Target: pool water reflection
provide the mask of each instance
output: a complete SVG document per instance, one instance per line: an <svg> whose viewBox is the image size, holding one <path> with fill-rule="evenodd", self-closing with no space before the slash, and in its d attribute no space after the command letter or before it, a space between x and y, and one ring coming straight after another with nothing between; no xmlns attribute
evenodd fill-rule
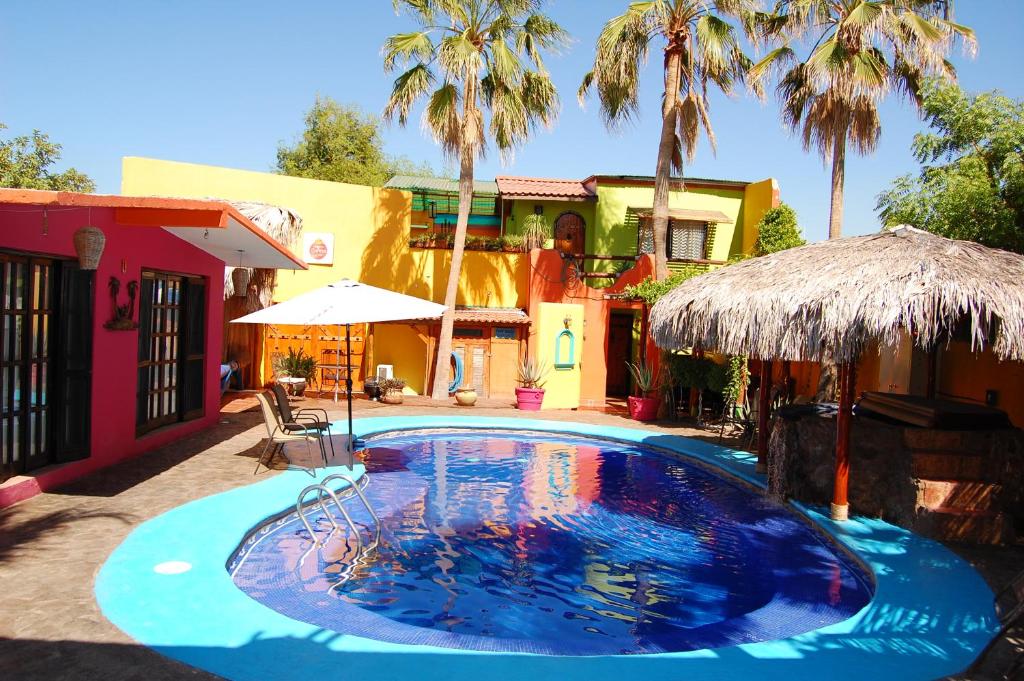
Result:
<svg viewBox="0 0 1024 681"><path fill-rule="evenodd" d="M315 548L297 518L279 525L248 547L233 565L235 583L255 599L291 617L337 631L383 640L469 649L584 655L680 651L783 638L850 618L871 599L871 581L862 569L793 513L742 486L697 466L640 446L561 435L458 433L375 437L363 457L371 478L366 493L385 523L381 546L361 564L352 565L355 544L339 532L323 548ZM350 505L355 521L369 525L369 518ZM326 534L331 525L322 517L316 524L318 534Z"/></svg>

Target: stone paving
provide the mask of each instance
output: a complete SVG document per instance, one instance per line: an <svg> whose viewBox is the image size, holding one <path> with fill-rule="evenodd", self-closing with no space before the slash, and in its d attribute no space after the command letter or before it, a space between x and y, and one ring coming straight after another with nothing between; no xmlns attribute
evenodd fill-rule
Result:
<svg viewBox="0 0 1024 681"><path fill-rule="evenodd" d="M266 434L253 397L244 397L225 404L218 426L81 479L56 491L43 494L0 512L0 585L4 586L0 607L0 679L94 679L155 681L184 678L211 679L216 677L173 661L133 642L103 617L92 595L95 576L109 554L137 524L190 500L212 495L276 473L263 469L255 479L252 472ZM520 412L502 401L481 401L470 413L479 416L526 417L632 427L638 424L617 415L585 411ZM997 587L1024 567L1024 547L961 549L961 553ZM411 398L399 407L359 400L355 404L356 415L393 416L449 413L462 415L467 411L421 398ZM652 431L716 440L718 433L671 422L648 426ZM1011 656L1024 653L1022 641L1004 641L994 660L1000 666ZM344 418L344 404L308 399L298 406L327 407L332 419ZM283 460L275 460L273 468L284 468ZM303 452L291 450L288 455L301 457Z"/></svg>

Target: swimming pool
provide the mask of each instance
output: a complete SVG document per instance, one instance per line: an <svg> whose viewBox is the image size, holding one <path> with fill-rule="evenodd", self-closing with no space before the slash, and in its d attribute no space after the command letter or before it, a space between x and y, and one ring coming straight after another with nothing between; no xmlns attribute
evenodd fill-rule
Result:
<svg viewBox="0 0 1024 681"><path fill-rule="evenodd" d="M351 532L333 532L329 519L318 510L314 532L325 544L317 547L297 516L276 523L255 542L247 542L228 567L236 585L256 600L287 616L328 629L386 641L476 650L571 655L657 653L720 647L788 637L847 619L869 602L874 587L864 569L792 512L745 487L697 465L641 445L574 436L513 432L448 431L373 438L361 458L370 477L365 492L382 519L383 536L378 548L359 560ZM350 511L356 523L372 527L370 515L354 503Z"/></svg>
<svg viewBox="0 0 1024 681"><path fill-rule="evenodd" d="M998 630L990 589L967 563L938 543L876 519L855 517L844 523L832 523L825 512L793 503L786 505L818 527L869 567L875 578L874 598L849 619L787 638L709 649L636 655L570 656L468 650L432 645L409 645L338 632L289 617L254 600L235 585L226 569L247 533L294 505L297 491L328 474L320 468L313 477L303 470L290 470L235 489L193 501L139 524L113 552L96 577L95 596L104 616L135 640L171 658L230 679L307 681L312 678L416 679L420 681L479 681L510 678L621 681L625 678L673 681L683 678L751 678L795 681L932 680L964 669ZM356 419L356 435L366 438L395 431L442 428L543 431L561 436L586 436L651 446L723 471L754 487L763 486L750 455L699 441L637 429L535 419L439 415ZM358 464L350 473L359 478L364 468Z"/></svg>

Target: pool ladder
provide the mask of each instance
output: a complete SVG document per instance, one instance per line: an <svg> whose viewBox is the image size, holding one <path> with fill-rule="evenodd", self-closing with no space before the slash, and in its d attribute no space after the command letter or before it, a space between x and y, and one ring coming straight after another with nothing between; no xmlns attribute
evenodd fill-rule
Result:
<svg viewBox="0 0 1024 681"><path fill-rule="evenodd" d="M308 506L318 506L333 526L331 533L342 528L328 508L327 499L330 499L341 514L356 543L356 562L379 545L381 533L381 521L366 497L360 485L347 474L335 473L324 478L320 483L308 486L301 491L296 502L296 513L313 541L313 547L323 546L324 542L316 533L306 516L305 501L310 492L317 491L317 498ZM371 544L364 546L362 535L342 503L357 496L373 520L374 528ZM340 480L349 484L338 492L332 491L327 484L334 480Z"/></svg>

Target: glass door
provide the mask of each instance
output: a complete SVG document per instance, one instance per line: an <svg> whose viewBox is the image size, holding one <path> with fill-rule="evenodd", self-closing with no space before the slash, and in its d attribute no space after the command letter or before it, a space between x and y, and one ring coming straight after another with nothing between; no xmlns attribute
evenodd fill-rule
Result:
<svg viewBox="0 0 1024 681"><path fill-rule="evenodd" d="M5 478L53 463L51 395L52 374L50 367L53 328L55 267L53 260L0 253L0 396L0 442L3 452L0 477Z"/></svg>

